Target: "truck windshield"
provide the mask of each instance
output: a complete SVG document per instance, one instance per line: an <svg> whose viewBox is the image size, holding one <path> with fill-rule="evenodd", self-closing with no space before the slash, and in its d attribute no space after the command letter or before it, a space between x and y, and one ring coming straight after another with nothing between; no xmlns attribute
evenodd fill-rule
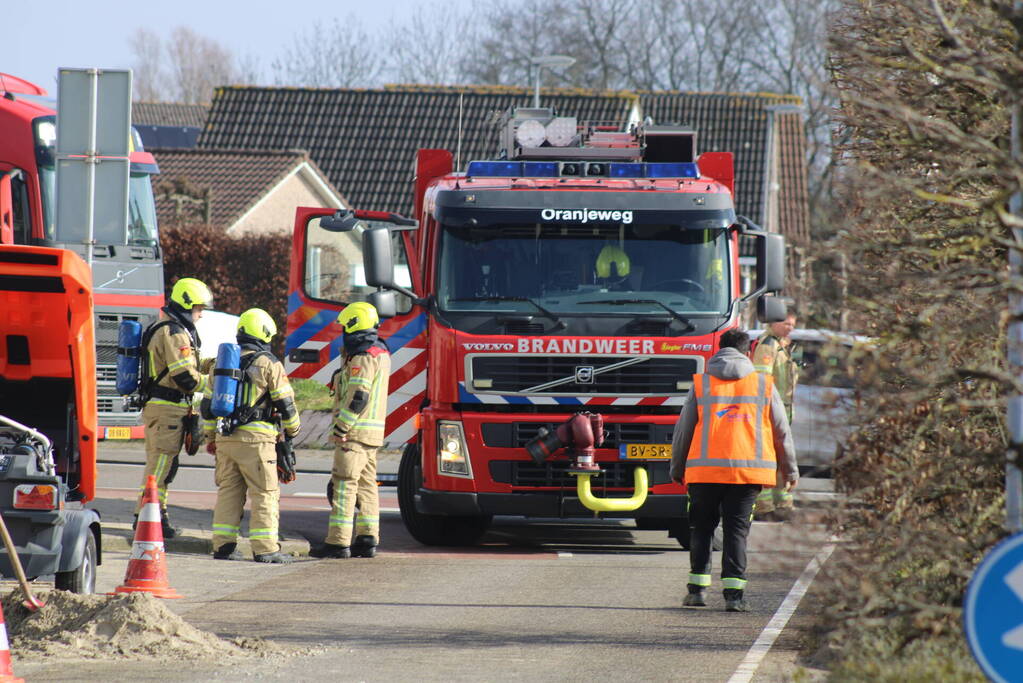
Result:
<svg viewBox="0 0 1023 683"><path fill-rule="evenodd" d="M664 315L664 307L681 314L722 314L729 304L728 231L723 229L687 229L679 225L611 224L586 225L553 223L549 224L443 227L438 268L438 303L444 311L497 311L536 312L537 304L558 314L599 315L603 313L621 314L626 307L630 313Z"/></svg>
<svg viewBox="0 0 1023 683"><path fill-rule="evenodd" d="M42 199L44 230L44 237L48 240L60 242L79 242L85 237L82 226L72 226L68 235L57 235L55 223L56 218L55 119L52 115L35 119L36 155ZM126 244L156 246L158 242L156 210L150 174L132 172L129 179L128 234L105 234L99 225L95 237L97 244Z"/></svg>

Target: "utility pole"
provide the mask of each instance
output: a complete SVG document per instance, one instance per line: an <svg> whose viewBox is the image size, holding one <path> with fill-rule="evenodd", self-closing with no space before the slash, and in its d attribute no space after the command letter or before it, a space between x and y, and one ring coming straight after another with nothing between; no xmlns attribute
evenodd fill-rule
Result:
<svg viewBox="0 0 1023 683"><path fill-rule="evenodd" d="M1023 509L1020 504L1023 497L1023 479L1020 468L1020 456L1023 452L1023 396L1015 392L1008 400L1007 417L1010 439L1006 462L1006 526L1012 534L1023 532ZM1011 289L1009 298L1010 316L1008 331L1008 354L1009 370L1018 383L1023 383L1023 296ZM1009 276L1011 286L1023 280L1023 229L1012 228L1013 244L1009 251ZM1019 164L1023 158L1023 146L1021 142L1021 105L1018 101L1013 104L1011 123L1011 150L1013 162ZM1023 217L1023 194L1018 190L1010 198L1010 211L1018 219ZM1017 0L1014 4L1014 12L1018 17L1023 11L1023 1ZM1017 36L1017 47L1023 40L1023 36Z"/></svg>

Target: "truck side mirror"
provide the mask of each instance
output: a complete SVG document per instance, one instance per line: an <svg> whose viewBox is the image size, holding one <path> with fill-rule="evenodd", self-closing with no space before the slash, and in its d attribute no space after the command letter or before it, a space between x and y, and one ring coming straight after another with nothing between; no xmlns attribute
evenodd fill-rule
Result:
<svg viewBox="0 0 1023 683"><path fill-rule="evenodd" d="M363 234L363 254L366 282L369 286L391 288L395 287L393 260L391 250L391 241L390 230L386 227L381 226L367 229Z"/></svg>
<svg viewBox="0 0 1023 683"><path fill-rule="evenodd" d="M381 319L393 318L397 313L397 307L394 291L386 291L378 290L367 295L367 302L373 305L377 310L378 314Z"/></svg>
<svg viewBox="0 0 1023 683"><path fill-rule="evenodd" d="M781 298L772 296L760 296L757 301L757 318L762 323L772 323L781 322L785 320L787 316L787 308L784 302Z"/></svg>
<svg viewBox="0 0 1023 683"><path fill-rule="evenodd" d="M757 241L757 289L769 292L777 292L784 288L785 281L785 241L782 235L774 233L768 233Z"/></svg>
<svg viewBox="0 0 1023 683"><path fill-rule="evenodd" d="M10 174L6 173L0 176L0 244L14 244L13 218L13 194Z"/></svg>

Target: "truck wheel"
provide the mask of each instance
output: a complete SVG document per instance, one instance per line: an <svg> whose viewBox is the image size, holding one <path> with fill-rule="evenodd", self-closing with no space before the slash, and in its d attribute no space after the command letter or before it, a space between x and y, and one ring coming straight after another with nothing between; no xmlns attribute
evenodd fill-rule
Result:
<svg viewBox="0 0 1023 683"><path fill-rule="evenodd" d="M423 514L415 509L415 495L422 481L420 449L417 444L409 444L404 450L399 468L398 479L398 500L402 519L406 528L414 539L425 545L448 546L459 546L472 545L485 533L491 522L491 516L475 516L467 517Z"/></svg>
<svg viewBox="0 0 1023 683"><path fill-rule="evenodd" d="M95 589L97 553L95 535L89 530L86 540L85 549L81 563L77 568L66 572L56 572L55 577L55 588L79 594L93 594Z"/></svg>

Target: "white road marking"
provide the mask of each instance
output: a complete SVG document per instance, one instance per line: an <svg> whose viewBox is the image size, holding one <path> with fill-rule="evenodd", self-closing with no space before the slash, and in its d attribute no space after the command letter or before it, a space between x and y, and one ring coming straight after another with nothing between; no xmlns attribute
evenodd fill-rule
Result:
<svg viewBox="0 0 1023 683"><path fill-rule="evenodd" d="M570 552L559 551L557 554L559 558L572 558L573 554Z"/></svg>
<svg viewBox="0 0 1023 683"><path fill-rule="evenodd" d="M830 542L822 548L810 561L778 609L763 630L727 683L749 683L758 669L759 665L796 610L800 602L817 574L836 547L834 536Z"/></svg>

